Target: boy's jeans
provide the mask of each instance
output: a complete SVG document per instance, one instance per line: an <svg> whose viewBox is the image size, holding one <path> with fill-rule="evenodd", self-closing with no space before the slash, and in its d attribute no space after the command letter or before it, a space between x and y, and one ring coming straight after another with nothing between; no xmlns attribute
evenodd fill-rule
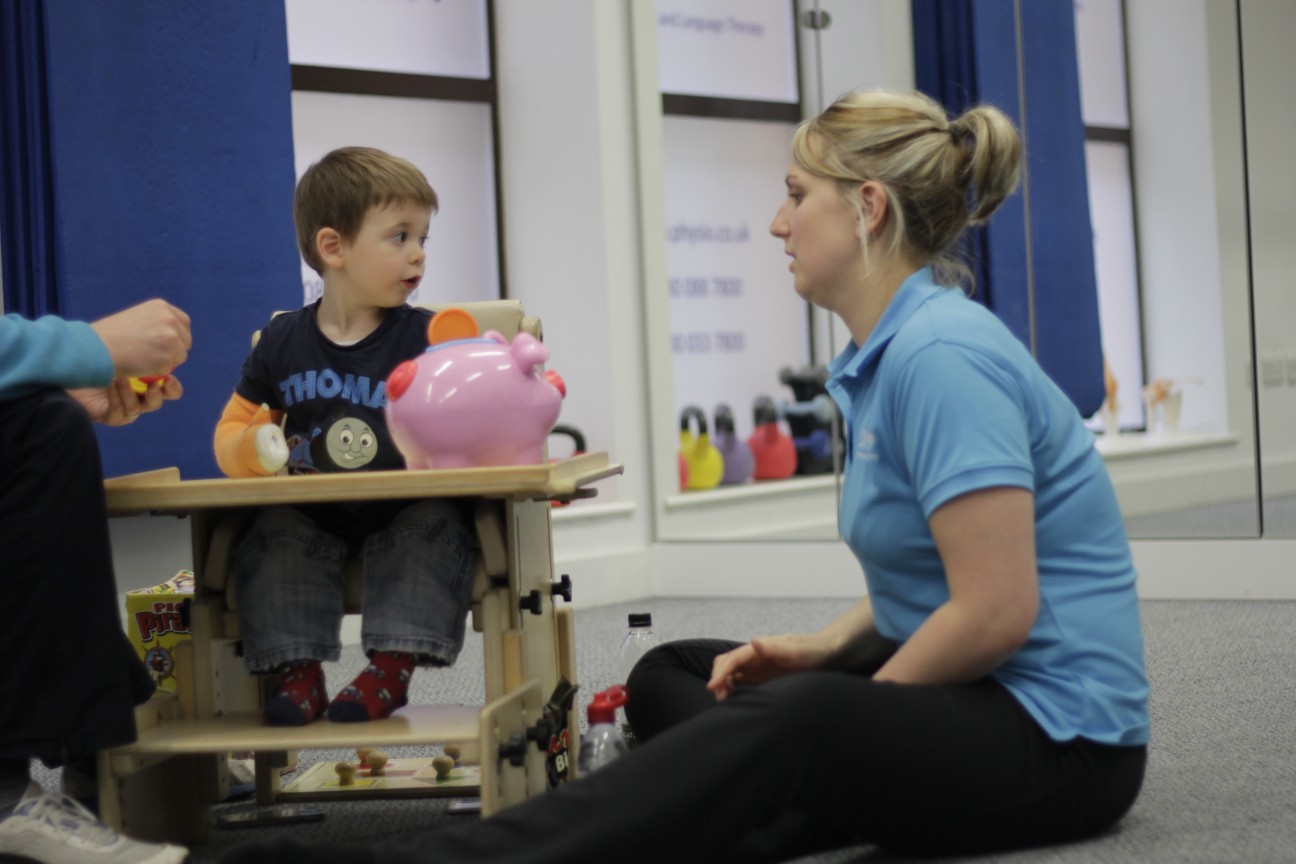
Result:
<svg viewBox="0 0 1296 864"><path fill-rule="evenodd" d="M284 662L309 659L336 661L341 653L340 629L343 612L343 564L358 547L364 565L362 645L365 650L414 653L424 665L452 665L462 647L472 585L473 539L464 502L454 499L431 499L408 504L386 526L365 535L343 538L324 530L301 509L287 506L270 507L260 512L232 554L232 568L240 610L245 663L251 672L269 672Z"/></svg>

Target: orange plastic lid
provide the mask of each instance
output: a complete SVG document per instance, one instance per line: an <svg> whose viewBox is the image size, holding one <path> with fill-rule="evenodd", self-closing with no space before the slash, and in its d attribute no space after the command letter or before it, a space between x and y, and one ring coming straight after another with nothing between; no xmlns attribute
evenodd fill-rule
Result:
<svg viewBox="0 0 1296 864"><path fill-rule="evenodd" d="M475 338L479 335L479 327L473 315L465 309L454 307L436 312L428 326L428 339L430 346L456 340Z"/></svg>

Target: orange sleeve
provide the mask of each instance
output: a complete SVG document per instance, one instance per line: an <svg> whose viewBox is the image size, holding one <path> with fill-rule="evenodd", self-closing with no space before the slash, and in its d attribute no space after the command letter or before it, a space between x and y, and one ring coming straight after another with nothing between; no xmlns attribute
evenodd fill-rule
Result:
<svg viewBox="0 0 1296 864"><path fill-rule="evenodd" d="M215 429L214 448L218 466L228 477L270 476L272 472L267 472L262 465L256 451L256 431L259 426L279 423L284 412L271 410L264 405L258 406L235 392L225 407Z"/></svg>

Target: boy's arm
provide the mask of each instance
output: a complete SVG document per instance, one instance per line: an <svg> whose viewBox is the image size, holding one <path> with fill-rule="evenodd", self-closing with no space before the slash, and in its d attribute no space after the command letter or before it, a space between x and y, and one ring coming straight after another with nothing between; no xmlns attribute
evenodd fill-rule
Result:
<svg viewBox="0 0 1296 864"><path fill-rule="evenodd" d="M214 449L218 466L228 477L252 477L273 475L287 463L288 449L279 424L284 412L270 409L265 404L258 406L235 392L227 404L217 424L214 436Z"/></svg>

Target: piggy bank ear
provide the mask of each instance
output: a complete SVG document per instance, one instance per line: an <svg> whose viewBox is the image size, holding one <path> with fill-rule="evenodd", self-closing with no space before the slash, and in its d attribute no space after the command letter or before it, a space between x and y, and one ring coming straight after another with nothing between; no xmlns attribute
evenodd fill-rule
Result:
<svg viewBox="0 0 1296 864"><path fill-rule="evenodd" d="M543 363L549 359L550 351L545 345L529 333L519 333L512 342L511 353L520 366L530 368Z"/></svg>
<svg viewBox="0 0 1296 864"><path fill-rule="evenodd" d="M397 366L388 377L386 387L387 397L391 400L399 399L406 391L412 383L417 373L417 364L412 360L406 360Z"/></svg>

